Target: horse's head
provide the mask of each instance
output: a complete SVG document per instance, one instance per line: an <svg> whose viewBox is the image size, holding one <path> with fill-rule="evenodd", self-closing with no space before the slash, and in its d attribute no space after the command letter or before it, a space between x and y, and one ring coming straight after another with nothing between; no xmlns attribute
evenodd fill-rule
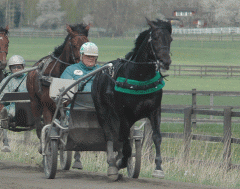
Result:
<svg viewBox="0 0 240 189"><path fill-rule="evenodd" d="M162 63L163 68L167 70L168 70L171 63L170 52L170 45L172 41L171 32L172 34L172 28L171 23L160 20L154 21L150 21L147 19L148 24L151 28L149 30L149 42L152 50L150 55L152 59L158 62Z"/></svg>
<svg viewBox="0 0 240 189"><path fill-rule="evenodd" d="M53 53L55 57L60 58L62 61L67 62L71 64L78 63L80 60L80 48L82 45L84 43L89 41L87 37L88 37L88 32L90 27L89 25L81 24L70 26L72 25L66 25L66 27L68 34L65 39L64 43L60 46L57 47Z"/></svg>
<svg viewBox="0 0 240 189"><path fill-rule="evenodd" d="M6 69L5 68L7 63L6 59L8 52L8 46L9 42L8 37L8 32L9 28L7 25L6 28L4 28L0 27L0 70Z"/></svg>
<svg viewBox="0 0 240 189"><path fill-rule="evenodd" d="M71 26L67 25L67 31L69 35L69 43L68 43L70 48L72 61L75 63L78 63L80 60L80 48L84 43L89 41L87 37L88 37L88 32L90 27L89 25L79 24L80 25Z"/></svg>

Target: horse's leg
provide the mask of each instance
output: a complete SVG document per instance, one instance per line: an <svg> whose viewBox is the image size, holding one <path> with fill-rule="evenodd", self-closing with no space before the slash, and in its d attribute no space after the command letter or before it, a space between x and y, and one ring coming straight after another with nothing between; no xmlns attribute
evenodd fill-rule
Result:
<svg viewBox="0 0 240 189"><path fill-rule="evenodd" d="M119 178L118 169L116 165L116 158L114 152L114 139L113 134L111 128L112 122L111 118L111 114L108 110L108 108L103 106L100 102L98 105L95 105L96 110L99 114L98 115L98 120L105 134L105 138L107 143L107 162L109 166L108 169L107 174L110 179L115 181L116 180Z"/></svg>
<svg viewBox="0 0 240 189"><path fill-rule="evenodd" d="M161 166L162 162L160 147L161 146L162 138L160 132L161 113L161 107L159 107L159 108L150 114L150 118L149 118L151 123L153 132L152 136L154 144L155 144L156 152L156 156L155 160L156 168L152 176L159 178L164 178L164 173Z"/></svg>
<svg viewBox="0 0 240 189"><path fill-rule="evenodd" d="M75 151L74 157L75 161L72 167L72 168L77 169L83 169L83 167L80 159L81 157L81 156L79 151Z"/></svg>
<svg viewBox="0 0 240 189"><path fill-rule="evenodd" d="M108 177L114 181L115 181L119 178L118 169L116 165L116 160L115 155L113 149L113 141L109 141L111 140L107 141L107 162L109 166L108 169L107 173Z"/></svg>
<svg viewBox="0 0 240 189"><path fill-rule="evenodd" d="M40 99L38 99L35 95L33 99L31 96L33 95L30 96L31 102L31 108L35 123L36 133L38 138L40 139L41 137L42 124L41 123L41 118L43 110L42 103L41 105Z"/></svg>
<svg viewBox="0 0 240 189"><path fill-rule="evenodd" d="M10 147L8 142L7 131L6 129L3 129L3 146L1 150L3 152L11 152Z"/></svg>
<svg viewBox="0 0 240 189"><path fill-rule="evenodd" d="M131 155L132 151L129 139L130 131L130 124L128 120L127 116L124 116L127 114L119 114L120 120L119 140L121 143L122 141L122 157L117 163L117 165L118 169L122 169L127 167L128 159Z"/></svg>
<svg viewBox="0 0 240 189"><path fill-rule="evenodd" d="M31 98L32 94L30 97L31 101L31 108L34 119L36 131L37 136L40 140L40 144L38 150L40 154L42 153L41 140L41 132L42 128L41 117L43 110L42 105L39 99L35 96L33 97L35 98Z"/></svg>

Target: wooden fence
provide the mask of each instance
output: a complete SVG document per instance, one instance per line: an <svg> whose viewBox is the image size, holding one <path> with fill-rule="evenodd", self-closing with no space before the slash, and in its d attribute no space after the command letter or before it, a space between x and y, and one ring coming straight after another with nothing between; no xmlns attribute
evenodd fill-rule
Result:
<svg viewBox="0 0 240 189"><path fill-rule="evenodd" d="M231 131L231 126L233 122L240 122L240 120L233 120L232 118L240 118L240 112L232 111L232 109L240 109L240 106L214 106L213 102L214 96L218 96L235 97L240 96L240 92L230 91L197 91L196 89L192 89L192 91L188 91L182 90L183 91L163 90L164 95L192 95L192 105L172 105L162 104L162 113L184 114L184 119L174 119L162 117L162 121L169 122L183 122L184 126L184 133L176 133L162 132L162 137L168 138L172 138L183 139L184 144L184 148L183 159L192 162L204 164L209 163L215 164L223 166L227 169L232 168L240 168L240 165L235 165L231 163L231 143L240 144L240 138L233 138ZM223 162L219 163L213 162L205 162L198 160L190 160L189 156L191 140L195 140L215 142L221 142L224 144L223 155ZM223 137L197 134L192 134L192 128L196 127L196 123L200 123L201 122L208 122L223 123ZM210 96L210 105L197 105L197 96ZM150 145L152 144L151 137L149 137L150 133L149 129L151 130L148 120L145 125L145 131L144 131L146 139L145 144ZM210 115L210 119L196 119L197 115ZM219 116L224 118L222 119L211 119L211 116ZM164 157L166 159L175 160L172 158ZM222 110L213 110L215 109L224 109Z"/></svg>
<svg viewBox="0 0 240 189"><path fill-rule="evenodd" d="M239 77L240 75L240 66L217 66L199 65L171 65L171 66L170 70L165 73L170 75L177 76L197 76L204 77L208 76L215 77Z"/></svg>
<svg viewBox="0 0 240 189"><path fill-rule="evenodd" d="M191 140L211 141L212 142L223 142L224 146L223 153L223 164L227 169L232 168L240 168L240 165L235 165L231 164L231 143L240 144L240 138L232 138L231 127L231 123L232 117L240 117L240 112L233 112L231 107L225 107L223 111L208 110L194 109L192 108L194 107L187 107L180 111L177 112L180 113L184 113L184 132L182 133L162 133L162 137L173 138L179 138L184 140L184 154L183 156L184 160L189 160L189 156ZM223 137L204 135L196 134L192 134L192 115L194 114L209 115L220 116L224 116L223 133Z"/></svg>
<svg viewBox="0 0 240 189"><path fill-rule="evenodd" d="M166 74L174 76L190 76L209 77L240 77L240 66L218 66L198 65L171 65L171 66L170 70L166 71L163 71L164 74ZM29 64L33 64L38 61L36 60L26 60ZM99 62L99 64L103 64L105 62Z"/></svg>
<svg viewBox="0 0 240 189"><path fill-rule="evenodd" d="M223 109L227 107L223 105L214 105L214 97L220 96L231 97L238 97L240 96L240 92L232 91L198 91L195 89L190 90L192 91L182 90L163 90L163 95L190 95L192 100L191 101L191 105L180 105L182 104L176 105L166 104L162 103L162 112L165 113L183 113L184 108L186 108L190 106L195 110L196 109L207 109L211 110L218 109ZM209 123L221 123L224 121L221 119L213 119L213 117L211 114L210 118L206 119L197 119L197 117L195 113L193 113L192 118L192 122L194 127L195 127L197 123L204 123L202 122ZM197 97L199 96L209 96L209 105L198 105L197 102ZM183 122L184 120L180 118L175 119L171 118L162 117L162 121L167 122ZM235 123L240 123L240 119L235 119L231 121ZM240 109L240 106L227 106L236 109Z"/></svg>

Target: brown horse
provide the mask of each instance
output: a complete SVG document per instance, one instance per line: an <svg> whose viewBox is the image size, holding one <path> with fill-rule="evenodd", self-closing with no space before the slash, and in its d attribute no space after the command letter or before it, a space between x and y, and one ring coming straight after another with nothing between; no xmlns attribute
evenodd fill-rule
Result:
<svg viewBox="0 0 240 189"><path fill-rule="evenodd" d="M3 71L5 68L7 64L7 60L6 59L8 52L8 48L9 42L8 35L9 31L8 33L9 28L7 25L6 28L4 28L0 27L0 83L4 77L4 75Z"/></svg>
<svg viewBox="0 0 240 189"><path fill-rule="evenodd" d="M5 75L3 71L5 68L7 64L7 60L6 59L8 52L9 40L8 38L9 28L7 24L6 28L4 28L0 27L0 82L4 79ZM3 152L8 152L11 150L7 148L9 147L7 135L7 130L4 129L3 132L3 145L4 145L2 149ZM5 105L0 104L0 112L4 106Z"/></svg>
<svg viewBox="0 0 240 189"><path fill-rule="evenodd" d="M55 49L55 51L50 55L44 57L34 64L34 66L38 66L41 68L28 73L27 79L27 89L29 93L31 104L32 112L35 119L35 124L38 138L40 139L42 126L41 122L41 118L43 114L43 120L45 125L51 123L53 115L56 109L54 101L49 97L49 88L50 82L51 77L55 77L59 78L67 66L71 64L78 63L80 60L80 48L83 43L88 42L88 33L90 26L83 24L80 24L72 26L67 25L66 28L68 33L63 44Z"/></svg>

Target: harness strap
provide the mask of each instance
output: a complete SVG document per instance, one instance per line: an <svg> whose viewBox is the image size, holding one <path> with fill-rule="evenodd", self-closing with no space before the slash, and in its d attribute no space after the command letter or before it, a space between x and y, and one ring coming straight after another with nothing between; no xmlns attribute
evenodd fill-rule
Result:
<svg viewBox="0 0 240 189"><path fill-rule="evenodd" d="M115 87L115 91L129 94L138 95L143 95L153 93L162 89L165 85L165 83L163 79L158 72L156 72L156 76L153 78L147 81L141 81L133 80L129 79L126 84L125 79L126 78L118 77L117 79Z"/></svg>
<svg viewBox="0 0 240 189"><path fill-rule="evenodd" d="M162 77L160 78L156 81L150 84L144 85L135 85L124 82L122 82L116 81L116 86L119 87L127 89L136 90L147 90L153 88L154 88L160 84L162 84L163 79Z"/></svg>
<svg viewBox="0 0 240 189"><path fill-rule="evenodd" d="M42 60L42 62L40 63L44 64L42 69L41 70L39 74L42 76L44 72L50 63L53 59L50 57L47 59Z"/></svg>

